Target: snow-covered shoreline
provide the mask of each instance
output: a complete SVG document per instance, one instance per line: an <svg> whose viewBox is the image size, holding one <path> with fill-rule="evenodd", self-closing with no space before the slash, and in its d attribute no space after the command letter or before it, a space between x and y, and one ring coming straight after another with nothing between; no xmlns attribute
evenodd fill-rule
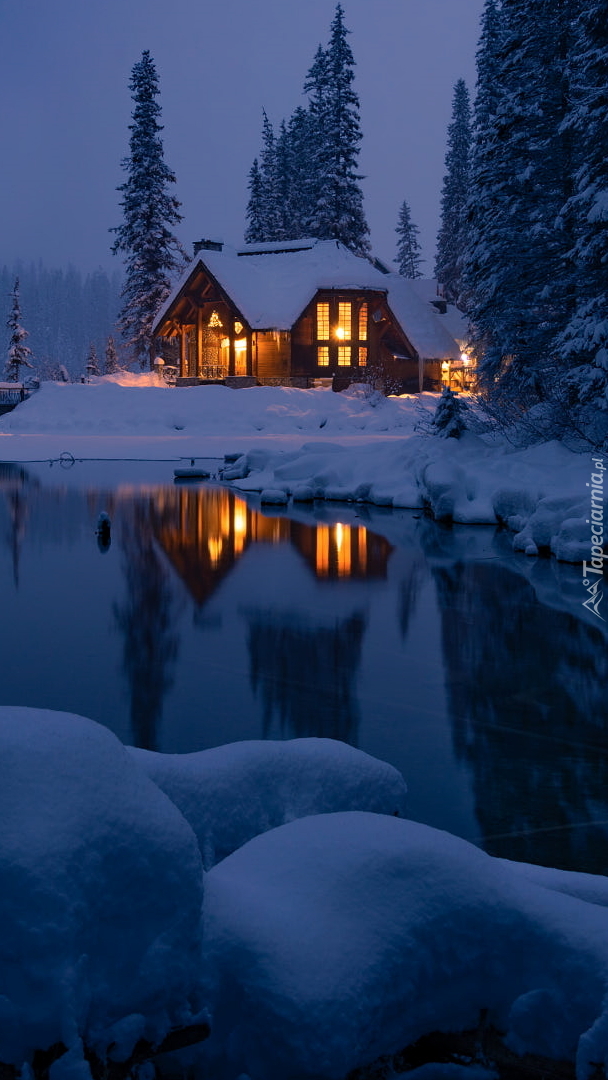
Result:
<svg viewBox="0 0 608 1080"><path fill-rule="evenodd" d="M192 458L222 458L224 454L242 454L241 477L230 481L244 491L279 490L286 496L363 500L381 506L427 508L436 519L458 523L506 525L514 534L514 548L529 555L551 552L558 560L580 564L591 555L589 484L599 466L589 454L576 454L555 441L519 450L503 438L466 434L460 439L443 439L419 432L418 425L431 419L439 396L431 394L388 399L356 393L334 394L327 389L305 390L277 387L261 387L235 391L221 386L172 389L155 385L153 375L101 379L90 385L43 384L41 391L0 420L0 460L18 462L57 460L62 453L86 460L186 461Z"/></svg>
<svg viewBox="0 0 608 1080"><path fill-rule="evenodd" d="M283 1080L287 1076L337 1080L385 1055L397 1053L428 1034L474 1030L482 1013L512 1055L534 1054L571 1063L579 1080L589 1080L608 1060L608 880L496 859L463 840L403 817L405 785L397 770L349 746L325 739L241 743L182 756L126 749L107 728L68 713L0 706L0 877L0 1061L12 1076L29 1076L35 1050L54 1050L50 1080L91 1080L89 1061L129 1061L142 1040L153 1050L175 1029L211 1032L188 1051L187 1066L219 1080Z"/></svg>

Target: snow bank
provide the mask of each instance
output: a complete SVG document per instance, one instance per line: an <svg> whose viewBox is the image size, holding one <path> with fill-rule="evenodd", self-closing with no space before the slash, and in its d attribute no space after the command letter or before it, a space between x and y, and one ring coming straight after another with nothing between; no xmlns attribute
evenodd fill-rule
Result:
<svg viewBox="0 0 608 1080"><path fill-rule="evenodd" d="M346 744L329 739L308 738L285 741L245 741L190 754L163 754L136 748L128 748L135 761L178 807L196 833L205 868L209 868L255 836L292 820L309 815L356 809L388 814L403 814L405 810L406 785L397 769Z"/></svg>
<svg viewBox="0 0 608 1080"><path fill-rule="evenodd" d="M217 1080L245 1073L254 1080L281 1080L307 1076L340 1079L351 1069L398 1050L427 1033L476 1027L482 1009L490 1009L489 1020L507 1033L507 1044L517 1053L532 1052L577 1061L578 1077L585 1080L608 1055L608 1016L601 1011L608 983L608 913L606 909L538 886L466 842L416 823L372 814L354 812L304 818L257 837L213 868L207 876L205 899L205 956L210 978L214 1035L201 1049L205 1065Z"/></svg>
<svg viewBox="0 0 608 1080"><path fill-rule="evenodd" d="M15 707L0 707L0 1062L22 1065L36 1048L44 1049L61 1040L78 1059L81 1037L101 1054L116 1040L126 1058L139 1037L160 1040L172 1024L186 1021L199 993L200 910L202 899L202 867L195 837L185 820L165 795L138 769L116 737L102 725L70 714Z"/></svg>
<svg viewBox="0 0 608 1080"><path fill-rule="evenodd" d="M393 399L373 398L374 405L361 393L345 395L322 389L307 390L281 387L258 387L236 390L219 385L172 388L151 382L148 375L134 383L127 376L127 386L105 376L90 384L43 383L39 392L0 420L0 432L18 434L61 433L65 435L165 435L178 432L191 435L230 434L241 435L303 433L411 432L419 414L412 409L412 397ZM422 395L430 408L434 407L436 395Z"/></svg>

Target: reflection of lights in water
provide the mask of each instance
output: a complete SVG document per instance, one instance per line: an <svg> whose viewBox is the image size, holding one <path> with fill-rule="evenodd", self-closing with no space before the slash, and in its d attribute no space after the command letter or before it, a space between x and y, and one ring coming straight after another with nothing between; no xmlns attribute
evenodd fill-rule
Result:
<svg viewBox="0 0 608 1080"><path fill-rule="evenodd" d="M342 547L343 537L343 527L341 523L338 523L335 527L335 536L336 546L339 553Z"/></svg>
<svg viewBox="0 0 608 1080"><path fill-rule="evenodd" d="M235 555L239 555L243 550L245 539L247 532L247 521L246 504L235 501L233 522L234 530L234 547Z"/></svg>
<svg viewBox="0 0 608 1080"><path fill-rule="evenodd" d="M213 566L217 565L221 555L223 546L223 541L221 537L216 538L214 537L209 537L208 542L208 549L211 562Z"/></svg>
<svg viewBox="0 0 608 1080"><path fill-rule="evenodd" d="M247 530L247 521L246 504L242 503L235 503L234 512L234 530L236 535L244 535Z"/></svg>
<svg viewBox="0 0 608 1080"><path fill-rule="evenodd" d="M329 568L329 528L325 526L318 526L316 540L316 571L318 575L327 575Z"/></svg>

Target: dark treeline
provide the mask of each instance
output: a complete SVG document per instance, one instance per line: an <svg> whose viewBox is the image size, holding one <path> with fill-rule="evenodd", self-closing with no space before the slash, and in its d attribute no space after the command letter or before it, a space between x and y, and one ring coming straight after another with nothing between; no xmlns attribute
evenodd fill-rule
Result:
<svg viewBox="0 0 608 1080"><path fill-rule="evenodd" d="M40 263L27 265L20 264L0 268L0 323L5 339L2 351L3 359L8 345L7 323L15 280L19 278L22 321L29 334L27 343L32 352L33 371L27 373L42 378L55 377L62 365L73 379L84 374L91 343L100 357L104 356L109 336L113 335L120 302L120 276L117 271L109 275L101 268L85 275L71 266L66 269L49 268Z"/></svg>

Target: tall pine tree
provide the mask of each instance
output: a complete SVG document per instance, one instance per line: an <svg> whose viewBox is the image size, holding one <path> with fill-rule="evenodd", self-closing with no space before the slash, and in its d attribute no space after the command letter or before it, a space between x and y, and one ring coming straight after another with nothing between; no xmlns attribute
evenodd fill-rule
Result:
<svg viewBox="0 0 608 1080"><path fill-rule="evenodd" d="M446 172L444 177L441 200L441 216L434 276L443 284L446 298L456 304L462 292L462 261L466 232L466 208L469 195L469 183L471 144L471 114L469 93L464 80L459 79L454 88L451 120L448 130L445 163Z"/></svg>
<svg viewBox="0 0 608 1080"><path fill-rule="evenodd" d="M249 174L248 184L249 198L246 213L247 222L244 239L246 243L257 243L262 242L266 239L265 232L265 223L263 209L263 199L262 195L263 185L262 177L257 157L255 158Z"/></svg>
<svg viewBox="0 0 608 1080"><path fill-rule="evenodd" d="M408 278L419 278L423 275L420 268L421 262L421 247L418 240L419 228L412 222L410 209L408 204L405 200L401 205L396 232L398 237L397 250L397 258L393 261L397 264L399 274Z"/></svg>
<svg viewBox="0 0 608 1080"><path fill-rule="evenodd" d="M573 308L570 319L558 342L560 355L567 368L561 381L570 418L576 427L584 430L595 445L608 448L608 83L608 0L587 0L578 17L577 34L570 58L570 107L565 126L574 144L574 191L564 210L564 218L572 224L574 243L569 257L574 272L573 289Z"/></svg>
<svg viewBox="0 0 608 1080"><path fill-rule="evenodd" d="M32 368L31 358L32 354L31 350L25 343L29 333L22 324L22 317L20 299L19 278L16 277L11 295L11 308L7 323L7 327L10 333L7 359L4 372L8 381L19 382L21 368Z"/></svg>
<svg viewBox="0 0 608 1080"><path fill-rule="evenodd" d="M467 304L471 317L482 382L489 394L520 411L547 397L555 377L553 340L566 319L569 301L569 286L565 255L570 242L559 216L569 193L571 173L570 140L563 126L568 96L565 73L572 29L573 0L537 0L533 7L525 0L503 0L500 8L488 1L485 8L475 121L475 143L471 185L475 202L469 215L469 240L466 254Z"/></svg>
<svg viewBox="0 0 608 1080"><path fill-rule="evenodd" d="M111 251L125 253L126 277L122 292L124 302L119 321L120 331L142 366L148 362L154 318L160 306L170 291L173 276L184 265L186 257L183 247L170 229L181 221L178 199L169 193L169 187L177 181L175 175L165 163L159 120L161 108L156 99L159 94L157 71L147 49L132 70L130 88L135 106L130 127L130 155L122 161L128 179L117 189L122 192L123 224L112 230L118 234Z"/></svg>
<svg viewBox="0 0 608 1080"><path fill-rule="evenodd" d="M355 62L347 37L342 5L338 3L332 24L329 44L326 51L319 50L307 83L312 95L311 105L315 112L314 134L317 140L317 148L315 176L317 191L310 223L311 233L321 239L339 239L356 254L369 254L369 230L364 215L362 191L359 182L362 178L357 169L359 149L362 136L360 126L359 99L353 87Z"/></svg>

